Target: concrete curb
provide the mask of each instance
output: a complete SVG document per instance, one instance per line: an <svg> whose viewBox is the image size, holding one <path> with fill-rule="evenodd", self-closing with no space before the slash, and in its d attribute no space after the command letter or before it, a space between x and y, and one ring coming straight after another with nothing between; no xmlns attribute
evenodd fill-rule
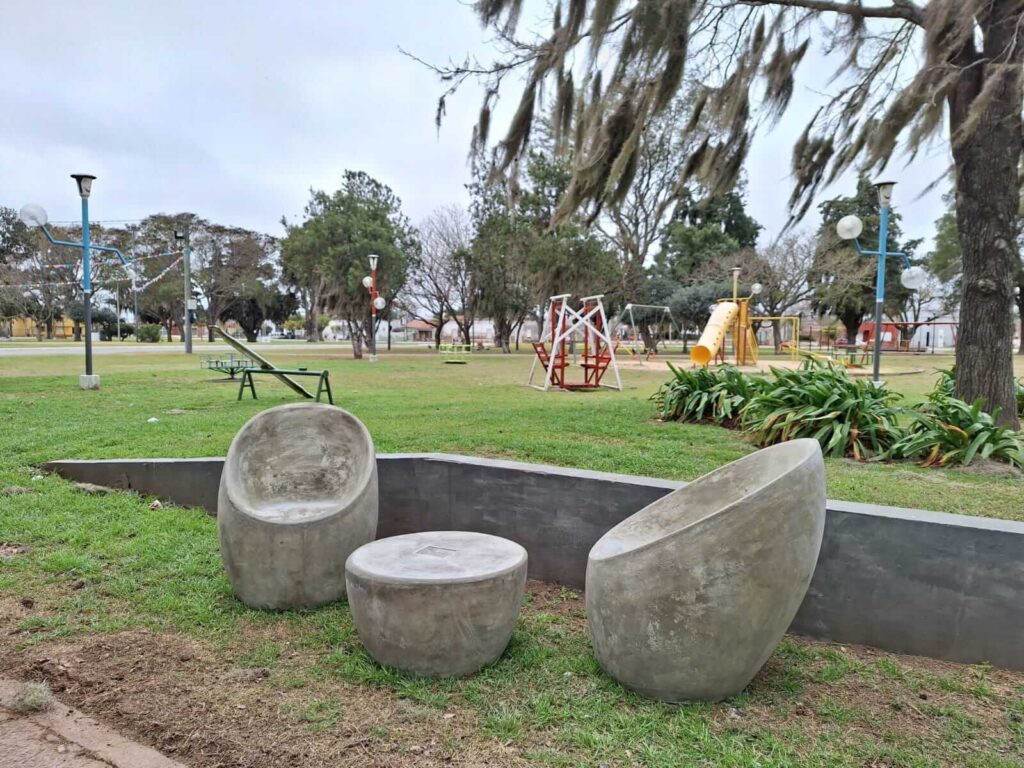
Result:
<svg viewBox="0 0 1024 768"><path fill-rule="evenodd" d="M172 760L153 749L127 739L80 712L55 701L50 708L42 712L20 716L0 708L0 764L24 766L82 768L105 765L121 768L188 768L183 764ZM8 679L0 679L0 703L9 702L19 691L22 683ZM17 763L5 761L13 756L18 758ZM48 738L51 733L56 739Z"/></svg>

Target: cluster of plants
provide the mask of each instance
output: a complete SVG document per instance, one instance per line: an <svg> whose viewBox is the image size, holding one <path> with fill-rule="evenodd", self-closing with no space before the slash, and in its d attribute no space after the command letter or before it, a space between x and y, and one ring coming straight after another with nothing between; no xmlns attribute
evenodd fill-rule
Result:
<svg viewBox="0 0 1024 768"><path fill-rule="evenodd" d="M739 425L740 411L747 402L762 389L766 380L747 376L730 365L714 370L708 368L680 369L668 364L675 377L664 385L653 397L659 409L662 419L690 422L709 422L733 428Z"/></svg>
<svg viewBox="0 0 1024 768"><path fill-rule="evenodd" d="M850 377L841 367L820 365L805 365L795 370L773 369L765 387L743 407L742 426L760 445L765 446L800 438L814 438L820 442L824 455L836 457L851 456L856 459L870 458L886 453L900 437L898 395L865 379Z"/></svg>
<svg viewBox="0 0 1024 768"><path fill-rule="evenodd" d="M1002 461L1017 467L1024 467L1024 438L1022 434L996 424L993 415L984 411L980 400L970 405L937 388L930 394L926 403L917 410L906 410L912 422L904 435L890 448L885 458L918 460L925 466L968 465L977 457Z"/></svg>
<svg viewBox="0 0 1024 768"><path fill-rule="evenodd" d="M772 369L769 377L751 377L730 366L684 370L670 366L674 376L652 396L663 420L712 423L746 432L761 447L800 438L816 438L826 456L879 460L914 460L925 466L967 465L980 456L1024 468L1024 434L996 424L996 417L982 410L980 401L971 405L953 396L952 371L942 371L925 404L912 408L898 404L903 397L866 379L851 377L841 366L809 360L796 370ZM1024 380L1018 384L1018 403L1024 401Z"/></svg>
<svg viewBox="0 0 1024 768"><path fill-rule="evenodd" d="M941 369L938 371L939 375L934 388L933 392L941 392L953 397L955 390L955 366L948 369ZM1024 377L1015 380L1016 408L1019 417L1024 418Z"/></svg>
<svg viewBox="0 0 1024 768"><path fill-rule="evenodd" d="M141 342L147 342L151 343L160 342L162 326L154 323L152 324L141 324L138 329L138 340Z"/></svg>

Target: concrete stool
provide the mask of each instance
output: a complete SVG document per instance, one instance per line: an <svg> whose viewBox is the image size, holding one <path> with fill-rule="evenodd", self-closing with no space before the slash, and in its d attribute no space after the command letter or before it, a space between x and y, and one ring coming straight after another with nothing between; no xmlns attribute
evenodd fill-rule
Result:
<svg viewBox="0 0 1024 768"><path fill-rule="evenodd" d="M286 609L315 606L337 600L345 594L344 561L357 548L375 537L378 514L378 486L374 446L367 430L351 413L327 404L299 403L281 406L261 412L244 425L231 444L222 473L218 501L218 523L222 558L236 596L251 608Z"/></svg>
<svg viewBox="0 0 1024 768"><path fill-rule="evenodd" d="M595 655L606 672L622 684L652 698L669 701L718 700L740 693L759 670L789 627L805 595L818 558L825 520L825 489L823 459L817 440L802 439L767 448L723 467L652 503L605 534L590 551L586 575L586 609Z"/></svg>
<svg viewBox="0 0 1024 768"><path fill-rule="evenodd" d="M370 655L383 664L427 678L470 675L500 656L510 640L524 593L527 568L527 550L512 541L478 532L440 531L401 535L372 542L353 552L346 564L348 600L360 640Z"/></svg>

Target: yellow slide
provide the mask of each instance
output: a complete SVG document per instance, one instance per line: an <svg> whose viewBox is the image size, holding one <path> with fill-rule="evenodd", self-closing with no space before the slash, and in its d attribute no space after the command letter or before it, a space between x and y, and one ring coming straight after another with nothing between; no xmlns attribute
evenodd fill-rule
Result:
<svg viewBox="0 0 1024 768"><path fill-rule="evenodd" d="M705 366L710 363L725 340L727 332L732 328L739 310L738 304L731 301L718 302L697 344L691 351L691 360L693 364Z"/></svg>

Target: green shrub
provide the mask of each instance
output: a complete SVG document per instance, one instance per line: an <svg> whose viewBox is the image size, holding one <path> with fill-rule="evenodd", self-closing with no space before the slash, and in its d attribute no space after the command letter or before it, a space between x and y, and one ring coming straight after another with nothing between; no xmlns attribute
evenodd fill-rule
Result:
<svg viewBox="0 0 1024 768"><path fill-rule="evenodd" d="M947 369L937 369L938 376L933 387L932 393L941 393L950 396L955 395L955 365Z"/></svg>
<svg viewBox="0 0 1024 768"><path fill-rule="evenodd" d="M669 364L674 376L652 396L663 420L675 420L687 422L699 422L708 421L732 428L738 425L741 410L750 399L763 388L763 379L750 377L730 365L713 370L707 368L679 369Z"/></svg>
<svg viewBox="0 0 1024 768"><path fill-rule="evenodd" d="M160 341L162 327L158 324L140 324L138 331L138 338L140 342L145 342L154 343Z"/></svg>
<svg viewBox="0 0 1024 768"><path fill-rule="evenodd" d="M1024 435L994 423L997 416L983 411L980 399L971 405L948 394L937 386L923 406L917 410L908 412L913 421L907 433L891 447L885 458L919 460L923 466L946 466L954 464L968 465L977 457L1003 461L1017 467L1024 467Z"/></svg>
<svg viewBox="0 0 1024 768"><path fill-rule="evenodd" d="M885 454L904 433L896 423L901 410L894 405L901 396L867 380L850 377L843 368L827 363L807 361L797 370L772 369L773 380L767 382L762 391L750 399L742 414L743 429L752 434L758 445L765 446L805 437L818 440L825 455L835 457L850 456L856 459L865 459Z"/></svg>

